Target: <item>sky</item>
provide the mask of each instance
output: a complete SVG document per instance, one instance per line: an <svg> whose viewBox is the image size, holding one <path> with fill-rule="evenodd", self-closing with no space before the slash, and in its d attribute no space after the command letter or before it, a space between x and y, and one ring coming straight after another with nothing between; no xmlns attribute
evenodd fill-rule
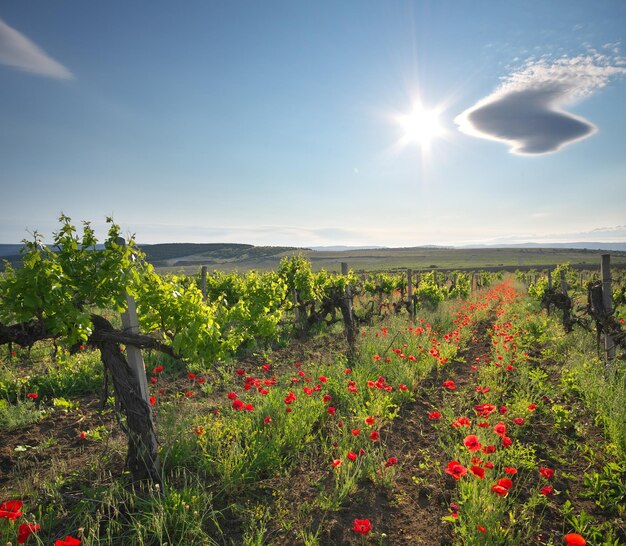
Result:
<svg viewBox="0 0 626 546"><path fill-rule="evenodd" d="M38 231L49 241L63 212L78 225L87 220L103 238L108 215L139 242L223 242L299 246L350 245L399 246L482 244L523 242L626 241L626 1L514 0L373 1L369 0L262 1L222 0L80 2L76 0L6 0L0 4L0 243L16 243Z"/></svg>

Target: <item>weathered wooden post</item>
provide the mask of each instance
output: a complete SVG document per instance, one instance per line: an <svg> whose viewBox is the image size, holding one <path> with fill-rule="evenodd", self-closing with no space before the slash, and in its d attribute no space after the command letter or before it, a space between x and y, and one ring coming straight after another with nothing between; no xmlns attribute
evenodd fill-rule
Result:
<svg viewBox="0 0 626 546"><path fill-rule="evenodd" d="M601 272L603 305L607 319L612 315L612 292L610 266L610 254L603 254L601 257ZM613 360L615 357L615 345L610 335L605 330L605 353L607 361Z"/></svg>
<svg viewBox="0 0 626 546"><path fill-rule="evenodd" d="M408 308L410 317L413 318L414 314L413 298L413 294L412 269L407 269L407 288Z"/></svg>
<svg viewBox="0 0 626 546"><path fill-rule="evenodd" d="M552 290L552 277L551 273L552 273L551 269L548 269L547 272L547 282L548 290Z"/></svg>
<svg viewBox="0 0 626 546"><path fill-rule="evenodd" d="M560 276L561 290L563 295L568 296L568 287L564 270L560 270Z"/></svg>
<svg viewBox="0 0 626 546"><path fill-rule="evenodd" d="M101 359L111 374L115 395L126 416L126 423L129 442L127 464L134 478L138 480L149 479L161 485L161 492L163 491L158 452L158 448L147 384L144 361L140 349L134 345L126 344L126 359L120 351L118 343L102 340L97 344L101 354ZM127 309L121 314L122 324L125 331L135 334L139 334L138 322L134 298L126 293ZM112 330L110 323L101 317L94 316L92 318L95 327L97 318L101 323L100 330ZM126 246L125 240L119 236L115 242L120 246Z"/></svg>
<svg viewBox="0 0 626 546"><path fill-rule="evenodd" d="M344 321L346 337L348 342L349 350L349 358L353 358L355 356L356 346L356 338L357 332L353 311L353 287L347 284L345 291L340 297L340 307ZM347 276L349 272L348 264L344 262L341 262L341 273L343 276Z"/></svg>
<svg viewBox="0 0 626 546"><path fill-rule="evenodd" d="M547 273L547 289L548 293L547 306L547 314L550 315L551 311L551 303L552 281L552 270L548 268Z"/></svg>
<svg viewBox="0 0 626 546"><path fill-rule="evenodd" d="M140 394L142 399L149 404L149 397L145 367L141 351L138 347L127 345L126 350L127 359L132 372L136 379L140 389ZM127 308L121 315L123 329L128 332L135 334L139 334L139 326L135 301L131 295L126 294L126 300ZM120 237L115 242L120 246L125 246L126 242L124 238Z"/></svg>
<svg viewBox="0 0 626 546"><path fill-rule="evenodd" d="M565 271L561 269L560 274L561 290L564 297L563 302L563 323L566 331L570 333L572 329L571 308L571 301L568 295L568 288Z"/></svg>
<svg viewBox="0 0 626 546"><path fill-rule="evenodd" d="M201 271L201 289L202 297L203 301L206 301L207 291L207 266L202 266Z"/></svg>

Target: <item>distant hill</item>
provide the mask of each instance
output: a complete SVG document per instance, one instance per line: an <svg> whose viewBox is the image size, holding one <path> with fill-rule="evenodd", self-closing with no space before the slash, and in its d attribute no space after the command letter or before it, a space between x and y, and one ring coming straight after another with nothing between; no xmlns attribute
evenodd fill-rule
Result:
<svg viewBox="0 0 626 546"><path fill-rule="evenodd" d="M466 249L491 248L532 248L555 249L579 249L596 250L619 251L626 251L626 243L583 242L561 243L535 243L529 242L527 243L505 244L481 245L464 245L455 248Z"/></svg>
<svg viewBox="0 0 626 546"><path fill-rule="evenodd" d="M148 260L157 267L166 267L211 265L228 263L235 265L242 262L273 260L277 262L286 255L309 250L295 247L267 246L256 246L248 244L211 243L204 244L183 243L165 243L149 245L138 245L141 250L146 253Z"/></svg>
<svg viewBox="0 0 626 546"><path fill-rule="evenodd" d="M23 246L23 244L0 244L0 258L18 255L20 250Z"/></svg>
<svg viewBox="0 0 626 546"><path fill-rule="evenodd" d="M182 243L138 244L150 262L162 272L180 272L194 273L205 264L209 270L240 271L254 270L263 271L276 269L284 257L301 254L311 261L315 270L340 271L342 262L347 262L354 271L382 271L412 269L416 270L473 268L514 269L550 267L560 263L570 263L573 267L598 268L601 254L610 250L612 257L612 265L623 268L626 264L626 243L579 243L544 245L535 243L461 248L430 246L395 248L339 246L308 248L277 246L256 246L248 244L222 243ZM15 266L21 265L20 244L0 244L0 272L3 268L2 261L7 260Z"/></svg>
<svg viewBox="0 0 626 546"><path fill-rule="evenodd" d="M369 250L382 249L387 247L379 246L355 246L337 245L335 246L320 246L310 247L311 250L318 251L340 252L344 251L357 250Z"/></svg>

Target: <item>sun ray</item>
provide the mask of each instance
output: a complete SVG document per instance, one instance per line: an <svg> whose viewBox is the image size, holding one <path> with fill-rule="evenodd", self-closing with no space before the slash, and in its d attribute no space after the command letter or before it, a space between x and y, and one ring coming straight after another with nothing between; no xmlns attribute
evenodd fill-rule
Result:
<svg viewBox="0 0 626 546"><path fill-rule="evenodd" d="M429 148L432 141L444 135L444 131L439 119L440 111L437 109L430 109L424 108L421 104L416 103L411 112L407 115L398 116L397 120L404 133L400 140L400 144L404 146L412 145L417 145L422 148Z"/></svg>

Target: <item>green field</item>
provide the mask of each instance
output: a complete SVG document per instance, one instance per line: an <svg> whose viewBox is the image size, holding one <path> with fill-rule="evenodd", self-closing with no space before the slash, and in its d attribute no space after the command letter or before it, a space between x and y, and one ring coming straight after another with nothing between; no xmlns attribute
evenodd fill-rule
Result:
<svg viewBox="0 0 626 546"><path fill-rule="evenodd" d="M187 256L183 259L173 260L167 265L162 262L155 264L160 272L179 272L194 273L204 264L211 270L218 270L226 272L256 270L263 271L276 269L283 257L300 253L312 262L314 270L340 271L341 262L347 262L350 268L358 272L402 270L408 268L416 270L432 269L495 268L521 269L526 268L543 268L569 262L572 266L595 268L599 267L600 257L605 251L575 249L546 249L540 248L526 249L504 248L472 249L424 248L400 248L342 251L280 250L274 254L269 253L252 255L248 252L235 257L231 255L222 257L215 254L209 257L199 255ZM626 266L626 252L612 251L611 256L612 266ZM273 247L262 247L268 249Z"/></svg>

